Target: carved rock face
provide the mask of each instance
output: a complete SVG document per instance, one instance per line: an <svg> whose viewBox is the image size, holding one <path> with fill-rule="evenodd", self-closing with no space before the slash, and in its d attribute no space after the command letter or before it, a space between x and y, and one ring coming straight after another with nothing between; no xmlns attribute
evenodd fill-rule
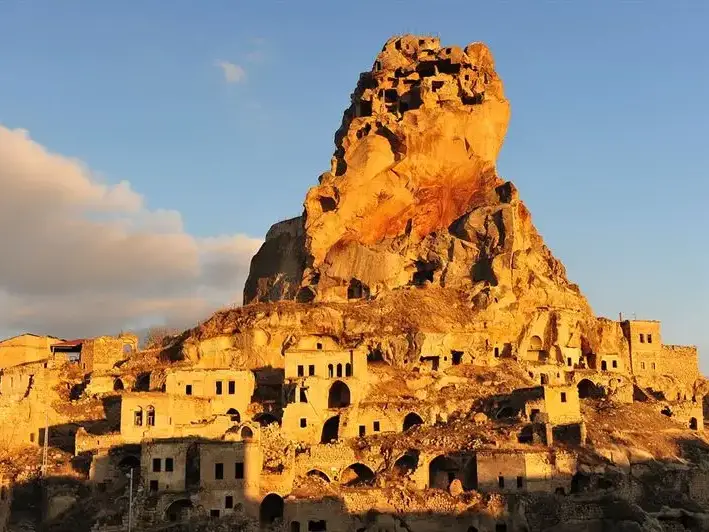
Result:
<svg viewBox="0 0 709 532"><path fill-rule="evenodd" d="M331 169L320 177L320 184L307 192L304 216L274 225L254 260L244 294L244 302L295 299L302 302L342 301L369 298L400 287L437 285L467 291L476 307L509 306L530 292L534 304L587 308L585 301L566 279L564 268L545 247L513 185L504 182L496 173L495 162L507 131L510 110L489 49L479 42L465 47L442 47L437 38L408 35L390 39L376 58L371 72L362 73L335 139L336 148Z"/></svg>

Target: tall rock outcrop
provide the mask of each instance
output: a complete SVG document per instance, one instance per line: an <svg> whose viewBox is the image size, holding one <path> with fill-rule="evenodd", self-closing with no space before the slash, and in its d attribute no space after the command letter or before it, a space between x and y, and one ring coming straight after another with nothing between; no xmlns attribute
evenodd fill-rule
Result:
<svg viewBox="0 0 709 532"><path fill-rule="evenodd" d="M287 300L329 302L371 298L395 289L410 286L438 285L463 291L478 310L550 307L591 313L578 288L567 280L564 267L545 246L513 184L498 177L495 162L507 131L510 109L490 51L484 44L474 43L464 47L442 46L437 38L407 35L389 39L375 60L371 71L362 73L335 138L336 148L330 171L320 176L319 184L307 192L303 216L273 225L252 264L244 295L244 302Z"/></svg>

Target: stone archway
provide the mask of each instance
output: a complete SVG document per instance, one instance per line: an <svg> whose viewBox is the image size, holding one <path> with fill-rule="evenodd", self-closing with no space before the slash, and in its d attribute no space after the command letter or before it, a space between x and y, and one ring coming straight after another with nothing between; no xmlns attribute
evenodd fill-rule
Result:
<svg viewBox="0 0 709 532"><path fill-rule="evenodd" d="M589 398L600 398L604 396L602 388L589 379L582 379L577 385L578 393L580 399Z"/></svg>
<svg viewBox="0 0 709 532"><path fill-rule="evenodd" d="M179 499L172 502L165 510L165 520L172 522L180 522L188 520L194 508L192 502L188 499Z"/></svg>
<svg viewBox="0 0 709 532"><path fill-rule="evenodd" d="M459 469L454 461L444 455L440 455L430 462L429 467L429 487L447 490L450 484L456 477L456 473Z"/></svg>
<svg viewBox="0 0 709 532"><path fill-rule="evenodd" d="M374 472L367 466L361 463L355 463L344 469L340 475L340 483L346 486L360 486L369 483L374 480Z"/></svg>
<svg viewBox="0 0 709 532"><path fill-rule="evenodd" d="M282 521L284 513L284 501L282 497L274 493L270 493L261 502L259 510L259 516L261 524L272 524L278 521Z"/></svg>
<svg viewBox="0 0 709 532"><path fill-rule="evenodd" d="M403 421L403 431L407 430L414 426L423 425L423 419L418 414L414 412L410 412L410 413L406 415Z"/></svg>
<svg viewBox="0 0 709 532"><path fill-rule="evenodd" d="M340 416L337 415L330 418L324 423L321 436L321 443L330 443L338 439L339 435Z"/></svg>
<svg viewBox="0 0 709 532"><path fill-rule="evenodd" d="M330 388L328 395L328 408L343 408L351 405L351 396L349 387L343 382L338 380L339 381L334 382Z"/></svg>

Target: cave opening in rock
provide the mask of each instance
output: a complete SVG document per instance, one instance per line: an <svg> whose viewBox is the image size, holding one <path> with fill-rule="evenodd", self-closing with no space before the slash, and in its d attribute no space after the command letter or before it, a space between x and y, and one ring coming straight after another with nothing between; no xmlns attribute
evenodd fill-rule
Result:
<svg viewBox="0 0 709 532"><path fill-rule="evenodd" d="M368 286L357 279L353 277L350 281L347 292L347 300L356 299L365 299L369 298L370 292Z"/></svg>
<svg viewBox="0 0 709 532"><path fill-rule="evenodd" d="M322 212L329 212L335 210L337 206L336 200L334 198L327 196L320 196L319 200Z"/></svg>

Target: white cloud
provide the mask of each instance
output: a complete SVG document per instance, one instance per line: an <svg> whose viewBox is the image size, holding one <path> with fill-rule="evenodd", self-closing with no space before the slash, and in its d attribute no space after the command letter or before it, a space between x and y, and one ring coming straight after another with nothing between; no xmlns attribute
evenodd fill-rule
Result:
<svg viewBox="0 0 709 532"><path fill-rule="evenodd" d="M222 70L225 79L227 83L237 84L242 83L246 80L247 75L245 69L239 65L231 62L225 61L217 61L216 65Z"/></svg>
<svg viewBox="0 0 709 532"><path fill-rule="evenodd" d="M22 331L44 332L66 337L116 332L121 329L165 322L181 327L188 326L220 306L241 301L241 292L251 257L262 241L243 235L228 235L211 238L197 238L185 232L180 214L174 211L148 209L144 198L132 189L128 182L110 184L102 182L80 161L52 153L31 139L26 131L8 129L0 125L0 251L0 337Z"/></svg>

